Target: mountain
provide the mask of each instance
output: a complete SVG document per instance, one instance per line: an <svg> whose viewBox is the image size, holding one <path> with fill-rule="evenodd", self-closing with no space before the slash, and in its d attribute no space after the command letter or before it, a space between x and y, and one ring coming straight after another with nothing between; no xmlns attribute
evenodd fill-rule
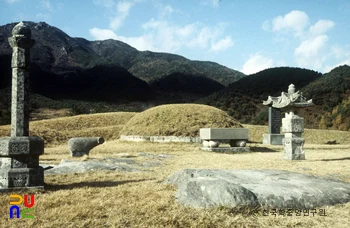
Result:
<svg viewBox="0 0 350 228"><path fill-rule="evenodd" d="M333 128L331 129L346 130L350 130L350 66L346 65L342 65L332 70L303 88L303 94L307 97L312 98L315 105L312 111L312 118L314 127L318 127L324 129Z"/></svg>
<svg viewBox="0 0 350 228"><path fill-rule="evenodd" d="M264 70L254 74L245 77L231 84L225 88L206 97L199 99L196 103L212 105L228 112L228 114L239 120L243 123L266 124L267 120L267 107L261 103L269 97L267 96L280 96L282 91L287 91L290 84L294 84L297 90L299 90L313 81L321 77L322 74L311 70L287 67L278 67Z"/></svg>
<svg viewBox="0 0 350 228"><path fill-rule="evenodd" d="M246 76L242 73L212 62L192 61L178 55L145 51L139 51L123 42L114 40L90 41L80 38L72 38L59 29L42 22L37 23L31 22L24 22L32 31L32 38L35 39L35 44L31 50L31 72L30 79L33 92L38 93L54 99L66 98L75 99L120 101L117 99L142 100L153 99L158 96L152 92L152 83L160 83L164 85L171 75L181 74L188 78L193 77L191 81L207 79L214 82L212 87L220 89L218 83L225 86ZM10 62L12 50L8 43L7 39L11 36L11 32L16 23L0 26L0 66L3 70L0 74L0 89L10 86L11 76ZM207 94L204 87L199 94ZM167 93L164 89L160 92ZM165 82L160 81L165 78ZM167 84L167 88L172 86ZM158 91L162 88L158 86Z"/></svg>

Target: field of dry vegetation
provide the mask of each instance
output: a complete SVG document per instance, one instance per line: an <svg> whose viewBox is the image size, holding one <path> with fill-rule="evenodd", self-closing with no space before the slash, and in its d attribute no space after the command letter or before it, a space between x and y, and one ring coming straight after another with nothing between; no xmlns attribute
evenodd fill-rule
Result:
<svg viewBox="0 0 350 228"><path fill-rule="evenodd" d="M62 159L70 159L66 141L71 137L84 136L101 136L105 138L106 142L92 150L89 157L75 158L75 160L87 160L93 158L114 157L124 157L133 158L137 162L148 158L141 158L137 156L138 152L174 155L170 158L162 161L161 166L151 167L151 171L139 172L102 171L45 176L46 190L35 191L35 219L9 219L9 208L10 194L25 194L25 192L17 192L0 193L0 227L345 227L350 227L350 203L323 207L326 211L327 216L279 216L263 216L262 211L253 212L245 211L234 211L223 207L211 209L195 209L185 207L177 203L175 197L176 190L173 186L162 184L164 180L176 171L187 168L240 169L275 169L335 178L350 183L350 132L340 131L314 130L306 130L304 136L306 140L306 161L286 161L282 159L282 146L265 146L260 143L262 136L267 130L266 126L243 125L250 129L251 153L235 154L219 154L201 151L198 144L172 143L141 143L123 142L118 140L121 129L136 113L107 113L101 114L84 115L31 122L31 134L40 136L46 141L45 155L40 156L40 162L47 164L59 164ZM0 137L9 136L9 126L0 126ZM326 146L325 142L337 140L338 144Z"/></svg>

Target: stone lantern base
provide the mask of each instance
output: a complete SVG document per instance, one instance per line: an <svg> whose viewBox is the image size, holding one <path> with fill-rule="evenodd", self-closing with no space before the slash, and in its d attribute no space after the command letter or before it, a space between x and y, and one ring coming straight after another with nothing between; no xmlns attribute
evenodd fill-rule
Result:
<svg viewBox="0 0 350 228"><path fill-rule="evenodd" d="M0 138L0 191L8 189L25 189L34 187L38 188L42 188L44 185L44 169L39 166L39 155L44 154L44 142L40 137L27 136L22 137L12 137Z"/></svg>
<svg viewBox="0 0 350 228"><path fill-rule="evenodd" d="M292 137L285 137L282 141L284 148L283 159L288 160L305 160L304 144L305 140L303 138L292 135Z"/></svg>

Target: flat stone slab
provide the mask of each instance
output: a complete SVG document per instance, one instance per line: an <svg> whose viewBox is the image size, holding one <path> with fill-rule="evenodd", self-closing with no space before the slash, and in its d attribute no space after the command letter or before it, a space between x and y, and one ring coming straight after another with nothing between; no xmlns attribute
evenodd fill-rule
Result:
<svg viewBox="0 0 350 228"><path fill-rule="evenodd" d="M106 157L102 159L90 159L86 161L80 161L64 160L58 165L42 165L45 170L45 175L61 174L74 173L82 173L90 171L105 170L117 170L123 172L139 172L152 171L144 168L148 168L162 165L162 160L167 159L173 157L172 155L160 154L154 154L141 152L136 155L142 157L146 159L146 161L136 161L130 158L112 157Z"/></svg>
<svg viewBox="0 0 350 228"><path fill-rule="evenodd" d="M280 170L222 170L200 169L186 169L177 172L163 182L169 184L174 184L178 189L176 195L178 202L184 205L199 208L206 208L222 206L231 208L250 207L260 207L264 209L311 209L328 205L342 204L350 201L350 183L340 181L328 178L324 178L292 172Z"/></svg>
<svg viewBox="0 0 350 228"><path fill-rule="evenodd" d="M200 138L203 140L216 140L214 141L220 140L224 140L243 139L248 140L249 138L249 129L241 128L201 128L200 131Z"/></svg>
<svg viewBox="0 0 350 228"><path fill-rule="evenodd" d="M97 161L91 160L93 161L63 161L57 166L51 169L45 170L45 175L52 174L56 174L77 173L83 173L88 171L107 170L117 170L129 172L142 171L144 171L125 164L111 163L109 163L105 161Z"/></svg>
<svg viewBox="0 0 350 228"><path fill-rule="evenodd" d="M214 152L219 153L230 153L230 154L246 152L250 152L250 147L218 147L216 148L204 147L199 148L204 151Z"/></svg>

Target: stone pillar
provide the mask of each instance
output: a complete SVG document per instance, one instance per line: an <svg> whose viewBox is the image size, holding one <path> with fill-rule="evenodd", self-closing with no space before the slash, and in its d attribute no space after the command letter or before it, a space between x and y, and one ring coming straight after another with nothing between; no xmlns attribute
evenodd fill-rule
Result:
<svg viewBox="0 0 350 228"><path fill-rule="evenodd" d="M280 134L281 120L281 113L280 109L269 106L268 109L268 134L263 134L263 144L282 145L282 139L284 138L284 134Z"/></svg>
<svg viewBox="0 0 350 228"><path fill-rule="evenodd" d="M10 190L16 188L44 187L44 172L43 168L39 166L39 155L43 154L44 150L44 142L41 138L33 136L29 136L29 98L28 94L29 82L29 71L30 49L34 44L34 40L31 39L31 30L21 22L14 27L12 31L12 36L8 39L10 44L13 49L12 62L12 89L11 124L11 137L0 138L0 190Z"/></svg>
<svg viewBox="0 0 350 228"><path fill-rule="evenodd" d="M282 130L285 134L285 138L282 140L284 148L284 150L283 159L288 160L305 160L305 155L303 147L304 147L304 138L302 138L302 134L304 131L304 118L300 117L296 115L292 112L285 114L285 118L282 119Z"/></svg>

